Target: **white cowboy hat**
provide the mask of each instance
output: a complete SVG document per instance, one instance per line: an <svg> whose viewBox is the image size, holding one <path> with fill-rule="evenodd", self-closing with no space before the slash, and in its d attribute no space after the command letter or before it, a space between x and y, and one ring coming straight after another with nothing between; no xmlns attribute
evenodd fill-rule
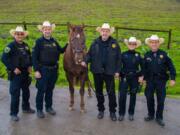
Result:
<svg viewBox="0 0 180 135"><path fill-rule="evenodd" d="M54 30L56 26L54 25L56 24L52 24L48 21L44 21L42 25L39 25L37 26L40 31L43 31L41 30L45 27L51 27L52 29L53 30Z"/></svg>
<svg viewBox="0 0 180 135"><path fill-rule="evenodd" d="M154 41L159 41L160 44L164 43L164 38L160 38L156 35L152 35L150 38L146 38L145 41L146 44L149 44L151 42L149 41L156 40Z"/></svg>
<svg viewBox="0 0 180 135"><path fill-rule="evenodd" d="M28 31L24 31L23 27L21 26L17 26L16 29L12 29L9 31L12 36L14 37L14 36L16 32L20 32L24 33L25 38L29 33Z"/></svg>
<svg viewBox="0 0 180 135"><path fill-rule="evenodd" d="M137 39L135 38L137 37L131 37L128 39L124 39L124 43L127 45L129 45L129 43L133 43L131 42L136 43L136 48L140 46L141 46L141 41Z"/></svg>
<svg viewBox="0 0 180 135"><path fill-rule="evenodd" d="M99 32L103 29L109 29L111 34L115 31L115 28L114 27L110 27L110 25L108 23L104 23L104 25L103 23L101 27L97 27L96 30L98 32Z"/></svg>

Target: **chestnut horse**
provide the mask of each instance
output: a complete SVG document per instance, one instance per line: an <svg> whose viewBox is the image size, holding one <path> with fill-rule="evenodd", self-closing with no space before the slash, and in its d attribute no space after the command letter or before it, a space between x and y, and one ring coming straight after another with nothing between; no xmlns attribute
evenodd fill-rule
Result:
<svg viewBox="0 0 180 135"><path fill-rule="evenodd" d="M73 110L74 102L74 85L76 81L80 82L80 99L81 97L80 104L81 113L85 112L84 93L85 83L88 79L88 72L87 68L81 66L81 62L82 62L86 54L85 38L84 29L84 25L73 25L69 24L69 40L68 45L65 52L64 57L64 69L66 73L66 77L69 83L70 99L69 110ZM91 95L91 89L89 83L88 84L88 93L90 97Z"/></svg>

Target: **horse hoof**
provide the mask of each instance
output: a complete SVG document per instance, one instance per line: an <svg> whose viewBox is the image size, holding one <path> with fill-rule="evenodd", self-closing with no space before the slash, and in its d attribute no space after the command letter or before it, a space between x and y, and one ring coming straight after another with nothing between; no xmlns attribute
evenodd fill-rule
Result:
<svg viewBox="0 0 180 135"><path fill-rule="evenodd" d="M73 107L69 107L69 111L73 111L75 109Z"/></svg>
<svg viewBox="0 0 180 135"><path fill-rule="evenodd" d="M82 109L80 110L81 114L82 114L86 113L86 110L84 109Z"/></svg>
<svg viewBox="0 0 180 135"><path fill-rule="evenodd" d="M92 95L90 94L89 93L88 98L92 98Z"/></svg>

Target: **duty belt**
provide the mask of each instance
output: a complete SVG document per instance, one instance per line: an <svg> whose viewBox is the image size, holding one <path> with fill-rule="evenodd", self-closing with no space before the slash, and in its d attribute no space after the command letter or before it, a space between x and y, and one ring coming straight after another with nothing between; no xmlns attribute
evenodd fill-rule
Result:
<svg viewBox="0 0 180 135"><path fill-rule="evenodd" d="M51 69L55 69L59 66L55 65L43 65L41 66L51 70Z"/></svg>

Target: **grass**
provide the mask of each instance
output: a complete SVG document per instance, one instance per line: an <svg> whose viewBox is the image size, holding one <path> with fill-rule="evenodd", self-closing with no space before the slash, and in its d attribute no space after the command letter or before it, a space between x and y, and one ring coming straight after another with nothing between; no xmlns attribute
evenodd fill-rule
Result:
<svg viewBox="0 0 180 135"><path fill-rule="evenodd" d="M172 29L172 40L171 49L167 50L166 47L168 38L167 34L163 33L145 32L136 31L120 30L118 40L122 41L122 39L127 38L132 35L144 41L144 39L152 34L157 34L162 37L164 37L166 41L161 48L167 51L170 56L174 62L175 66L177 70L177 82L175 87L168 88L167 93L173 95L180 95L180 52L180 9L180 0L150 0L152 1L144 0L101 0L50 0L52 1L44 0L0 0L0 22L20 22L24 21L29 22L42 22L45 20L50 20L51 22L62 23L71 22L75 24L85 23L91 25L100 25L104 22L109 22L110 24L125 27L135 28L158 29L166 29L164 30ZM7 25L0 25L0 56L2 53L3 49L12 39L9 34L9 30L16 27L14 24L13 26ZM55 29L54 37L57 38L62 47L67 41L67 31L66 27L59 26ZM36 39L42 35L38 32L36 26L28 26L28 30L30 31L30 36L26 41L32 48ZM57 83L59 86L63 86L68 85L62 65L62 55L59 62L60 64L60 74ZM86 31L86 36L87 40L86 43L87 47L89 47L93 39L97 37L99 33L96 33L94 29L87 28ZM6 69L0 61L0 77L7 78ZM147 49L145 45L138 49L143 55ZM124 44L120 42L121 47L123 51L127 50ZM116 82L116 87L118 87L118 82ZM91 79L92 81L92 76L90 73Z"/></svg>

